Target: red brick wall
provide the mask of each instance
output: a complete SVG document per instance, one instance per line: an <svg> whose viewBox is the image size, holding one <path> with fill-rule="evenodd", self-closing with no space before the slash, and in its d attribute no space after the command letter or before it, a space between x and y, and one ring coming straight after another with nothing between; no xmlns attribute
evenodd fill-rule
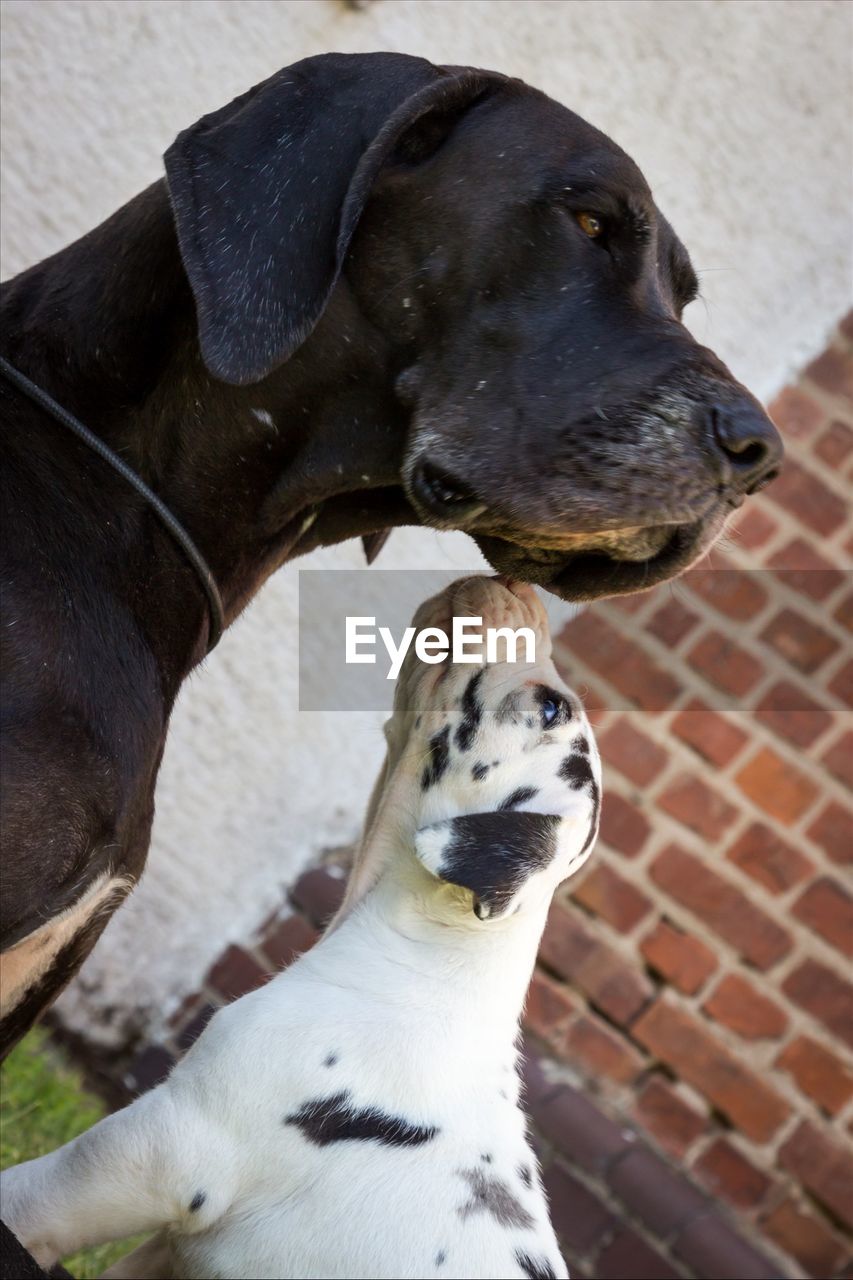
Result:
<svg viewBox="0 0 853 1280"><path fill-rule="evenodd" d="M853 476L853 321L849 317L829 348L770 408L788 445L784 475L741 513L724 545L679 583L589 608L565 629L557 646L568 680L587 691L606 768L601 840L587 872L559 895L546 932L528 1012L528 1026L607 1103L626 1112L704 1185L747 1217L809 1275L832 1276L848 1257L853 1219L853 994L848 963L853 952L853 910L849 874L853 851L853 715L850 481Z"/></svg>

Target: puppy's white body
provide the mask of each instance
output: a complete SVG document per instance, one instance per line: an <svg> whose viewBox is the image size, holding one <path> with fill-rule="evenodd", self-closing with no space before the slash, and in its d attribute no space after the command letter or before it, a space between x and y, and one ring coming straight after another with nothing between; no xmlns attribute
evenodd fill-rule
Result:
<svg viewBox="0 0 853 1280"><path fill-rule="evenodd" d="M515 1042L518 1021L554 885L589 853L598 799L562 782L561 809L553 803L549 759L566 759L567 734L552 742L537 729L537 795L521 800L518 751L504 759L482 724L499 707L508 725L507 685L497 684L494 703L481 702L474 734L453 732L453 706L466 716L465 698L444 695L435 724L450 715L452 746L437 779L422 750L411 752L412 724L399 737L399 711L391 725L388 762L372 801L356 872L340 918L317 946L269 984L218 1013L197 1043L162 1086L52 1155L8 1171L2 1181L4 1220L44 1263L66 1255L84 1244L153 1229L164 1233L107 1273L115 1276L200 1277L566 1277L518 1103ZM511 884L446 882L461 789L469 796L462 813L500 818L503 801L507 827L542 822L540 790L546 797L546 815L560 814L562 826L549 862L517 873ZM572 701L570 737L594 757L594 746L579 705ZM470 796L486 744L497 751ZM524 716L514 716L512 733L527 732Z"/></svg>

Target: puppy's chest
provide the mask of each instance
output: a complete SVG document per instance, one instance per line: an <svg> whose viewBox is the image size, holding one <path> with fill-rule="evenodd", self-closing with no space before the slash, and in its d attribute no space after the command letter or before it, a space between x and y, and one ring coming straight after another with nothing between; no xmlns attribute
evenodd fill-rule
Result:
<svg viewBox="0 0 853 1280"><path fill-rule="evenodd" d="M176 1241L180 1275L325 1276L522 1276L528 1274L518 1260L534 1257L548 1266L536 1274L562 1274L534 1157L525 1140L523 1117L510 1102L473 1108L477 1115L437 1106L431 1117L374 1093L368 1098L353 1079L342 1076L338 1092L320 1092L315 1084L289 1110L279 1130L258 1147L256 1162L227 1213L204 1233Z"/></svg>

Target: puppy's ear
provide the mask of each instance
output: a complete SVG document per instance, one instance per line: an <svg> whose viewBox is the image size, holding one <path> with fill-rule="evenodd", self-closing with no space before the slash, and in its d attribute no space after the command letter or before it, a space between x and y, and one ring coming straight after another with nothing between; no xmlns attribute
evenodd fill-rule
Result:
<svg viewBox="0 0 853 1280"><path fill-rule="evenodd" d="M559 829L562 820L559 815L520 811L499 811L458 816L421 828L415 836L415 851L422 864L440 879L473 892L475 914L483 920L504 915L513 898L532 874L547 867L556 855Z"/></svg>
<svg viewBox="0 0 853 1280"><path fill-rule="evenodd" d="M339 274L349 242L381 166L395 152L409 164L434 151L460 111L504 78L463 68L439 68L420 58L390 54L314 56L283 70L179 135L164 159L183 263L194 295L202 356L212 375L235 385L257 382L288 357L307 338L321 316ZM416 121L418 126L407 144L403 138Z"/></svg>

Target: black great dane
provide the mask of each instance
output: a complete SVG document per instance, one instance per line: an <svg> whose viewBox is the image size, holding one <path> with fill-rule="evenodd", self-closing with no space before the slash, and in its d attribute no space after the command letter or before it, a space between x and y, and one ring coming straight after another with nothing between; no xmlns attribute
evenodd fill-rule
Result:
<svg viewBox="0 0 853 1280"><path fill-rule="evenodd" d="M2 356L88 426L148 483L187 529L214 572L229 623L279 565L314 548L361 535L371 557L394 525L414 524L469 531L495 569L577 601L647 588L684 570L712 543L732 508L774 475L782 456L778 434L757 402L680 322L698 287L689 259L634 163L607 137L538 91L498 74L382 53L314 57L283 70L181 134L165 156L166 176L73 245L13 279L2 290ZM3 1048L11 1047L70 979L143 869L152 822L154 786L174 696L209 646L210 612L193 569L142 496L7 378L3 378L2 561Z"/></svg>

